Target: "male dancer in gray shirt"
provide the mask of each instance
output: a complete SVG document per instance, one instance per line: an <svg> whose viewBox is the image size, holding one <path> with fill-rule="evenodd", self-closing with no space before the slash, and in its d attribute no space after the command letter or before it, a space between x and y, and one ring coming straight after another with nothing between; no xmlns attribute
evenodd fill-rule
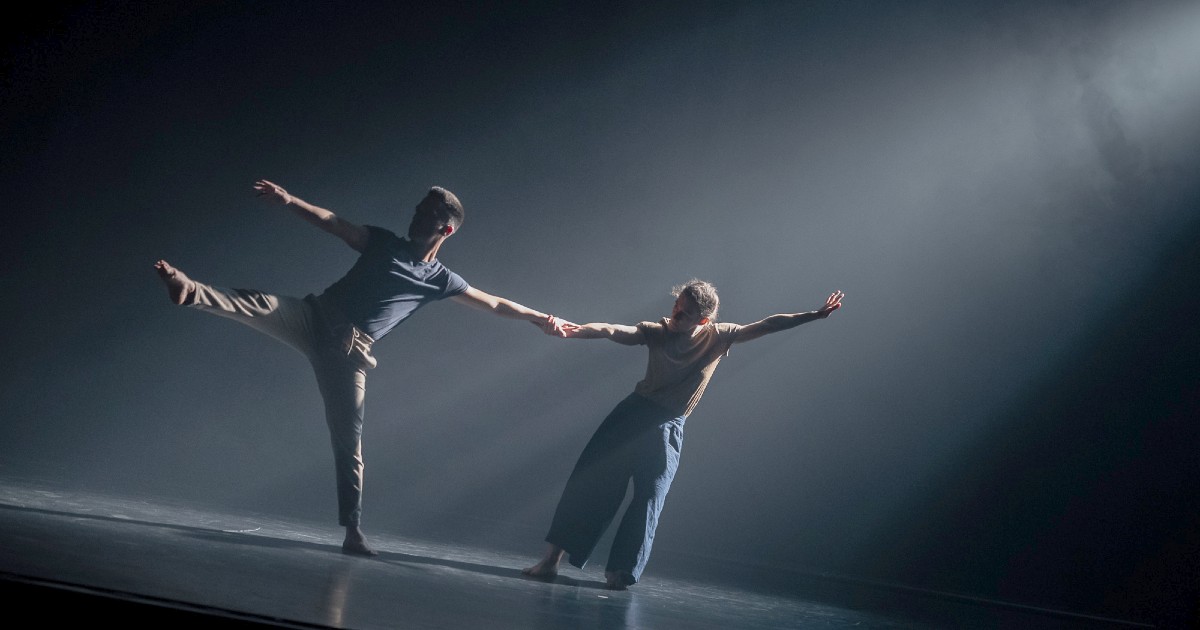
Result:
<svg viewBox="0 0 1200 630"><path fill-rule="evenodd" d="M340 524L347 529L341 551L350 555L373 556L378 554L367 543L361 528L363 466L361 445L366 371L376 366L371 346L423 305L446 298L507 318L529 321L551 335L562 336L564 321L469 286L462 277L446 268L436 257L441 245L463 225L463 206L454 194L440 187L432 187L416 208L405 238L382 228L359 225L296 197L271 181L261 180L253 185L259 196L282 204L306 221L335 236L361 254L348 273L320 294L299 298L270 294L254 290L217 288L192 279L162 259L155 266L172 302L238 321L282 341L306 356L312 365L323 400L334 454Z"/></svg>

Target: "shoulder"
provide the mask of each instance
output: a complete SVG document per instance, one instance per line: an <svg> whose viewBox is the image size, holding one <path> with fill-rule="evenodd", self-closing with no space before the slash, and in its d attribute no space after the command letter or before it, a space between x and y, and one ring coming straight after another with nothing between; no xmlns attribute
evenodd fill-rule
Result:
<svg viewBox="0 0 1200 630"><path fill-rule="evenodd" d="M463 294L473 289L467 281L460 275L442 266L442 271L444 272L445 284L445 297L452 297Z"/></svg>
<svg viewBox="0 0 1200 630"><path fill-rule="evenodd" d="M652 321L643 321L636 324L637 328L645 332L660 332L665 330L665 324L661 321L656 322Z"/></svg>
<svg viewBox="0 0 1200 630"><path fill-rule="evenodd" d="M743 325L732 323L719 322L711 324L711 342L713 346L723 348L727 351L730 346L737 342L739 334L744 327Z"/></svg>
<svg viewBox="0 0 1200 630"><path fill-rule="evenodd" d="M381 227L370 225L363 225L364 229L366 229L368 236L367 242L368 246L374 246L385 245L391 247L402 243L402 240L393 232L387 229Z"/></svg>
<svg viewBox="0 0 1200 630"><path fill-rule="evenodd" d="M444 264L440 259L435 259L432 263L428 263L434 271L435 276L444 278L452 284L467 284L461 275L457 273ZM402 241L406 243L407 241Z"/></svg>
<svg viewBox="0 0 1200 630"><path fill-rule="evenodd" d="M718 336L721 336L735 334L745 327L739 324L722 322L714 323L714 330Z"/></svg>
<svg viewBox="0 0 1200 630"><path fill-rule="evenodd" d="M390 230L370 224L362 226L374 235L392 238L399 238L396 234Z"/></svg>
<svg viewBox="0 0 1200 630"><path fill-rule="evenodd" d="M662 340L666 333L665 319L657 322L651 321L645 321L639 322L636 326L637 330L642 333L644 342L648 344L654 344Z"/></svg>

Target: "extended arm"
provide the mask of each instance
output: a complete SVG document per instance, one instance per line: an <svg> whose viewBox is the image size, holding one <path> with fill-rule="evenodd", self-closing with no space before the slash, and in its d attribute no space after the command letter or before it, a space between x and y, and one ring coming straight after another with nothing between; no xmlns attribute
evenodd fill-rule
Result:
<svg viewBox="0 0 1200 630"><path fill-rule="evenodd" d="M344 220L331 211L311 204L290 194L283 188L267 180L260 180L253 185L260 197L265 197L283 204L307 222L339 238L357 251L362 252L366 247L369 233L365 227Z"/></svg>
<svg viewBox="0 0 1200 630"><path fill-rule="evenodd" d="M821 308L816 311L773 315L743 327L736 338L735 343L740 343L756 339L767 334L793 328L802 324L827 317L841 306L841 301L844 295L841 291L835 291Z"/></svg>
<svg viewBox="0 0 1200 630"><path fill-rule="evenodd" d="M450 299L460 304L495 314L507 318L527 321L537 326L547 333L556 336L565 336L564 330L570 323L504 298L492 295L470 286L467 291Z"/></svg>
<svg viewBox="0 0 1200 630"><path fill-rule="evenodd" d="M636 345L644 343L644 333L635 326L604 323L590 323L581 325L569 324L565 326L565 336L572 338L594 339L599 338L605 338L624 345Z"/></svg>

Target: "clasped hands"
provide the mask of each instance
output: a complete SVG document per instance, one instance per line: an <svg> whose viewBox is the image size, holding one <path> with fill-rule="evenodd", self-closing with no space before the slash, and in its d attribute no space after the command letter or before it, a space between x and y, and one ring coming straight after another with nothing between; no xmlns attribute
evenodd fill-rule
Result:
<svg viewBox="0 0 1200 630"><path fill-rule="evenodd" d="M556 317L552 315L547 315L545 319L541 322L540 326L547 335L564 338L571 337L574 333L580 329L579 325Z"/></svg>

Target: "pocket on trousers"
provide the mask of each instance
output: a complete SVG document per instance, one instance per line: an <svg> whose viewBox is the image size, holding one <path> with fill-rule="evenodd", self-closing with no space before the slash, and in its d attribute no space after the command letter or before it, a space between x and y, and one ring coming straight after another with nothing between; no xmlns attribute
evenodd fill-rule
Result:
<svg viewBox="0 0 1200 630"><path fill-rule="evenodd" d="M334 340L338 352L346 357L357 366L362 369L371 369L377 366L377 361L371 353L373 339L352 325L335 330Z"/></svg>

